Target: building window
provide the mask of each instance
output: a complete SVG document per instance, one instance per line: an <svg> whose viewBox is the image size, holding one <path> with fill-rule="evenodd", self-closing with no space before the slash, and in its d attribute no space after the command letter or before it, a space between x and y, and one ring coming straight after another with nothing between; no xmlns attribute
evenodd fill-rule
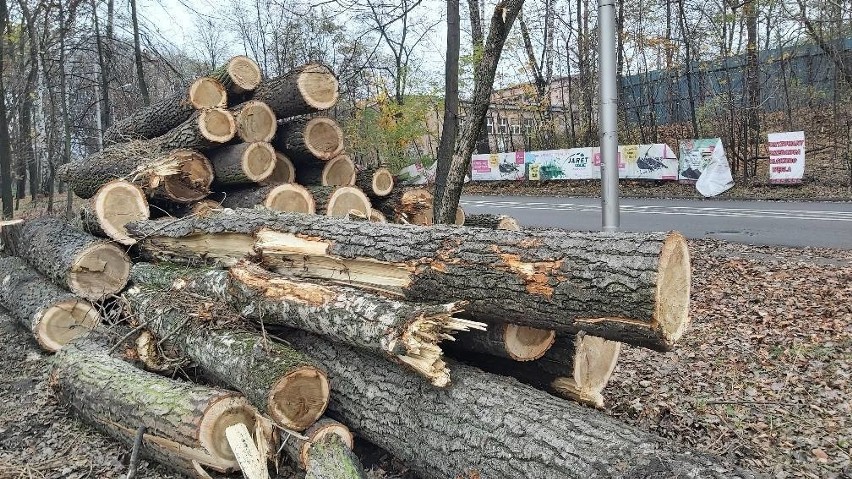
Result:
<svg viewBox="0 0 852 479"><path fill-rule="evenodd" d="M498 118L498 122L497 131L498 134L504 134L508 133L508 119L504 118Z"/></svg>
<svg viewBox="0 0 852 479"><path fill-rule="evenodd" d="M524 129L527 134L528 134L532 133L535 128L535 119L530 118L526 118L525 120L524 118Z"/></svg>
<svg viewBox="0 0 852 479"><path fill-rule="evenodd" d="M494 123L493 118L487 116L486 121L486 130L488 134L494 134Z"/></svg>
<svg viewBox="0 0 852 479"><path fill-rule="evenodd" d="M521 130L520 124L516 122L513 122L511 126L512 134L515 135L519 135Z"/></svg>

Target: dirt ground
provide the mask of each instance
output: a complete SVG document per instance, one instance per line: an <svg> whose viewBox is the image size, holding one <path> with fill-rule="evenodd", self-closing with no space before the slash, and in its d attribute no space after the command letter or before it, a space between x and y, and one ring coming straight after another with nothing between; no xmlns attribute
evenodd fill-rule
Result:
<svg viewBox="0 0 852 479"><path fill-rule="evenodd" d="M704 240L691 242L693 262L692 325L677 351L661 355L637 348L626 348L606 393L606 412L626 422L699 449L726 456L741 465L777 477L852 478L852 402L848 399L852 386L852 251L756 247ZM124 478L128 450L79 422L56 399L48 387L49 356L40 352L25 332L6 315L0 317L0 478ZM367 451L372 478L402 478L404 467L373 451ZM143 461L138 478L171 478L178 477Z"/></svg>

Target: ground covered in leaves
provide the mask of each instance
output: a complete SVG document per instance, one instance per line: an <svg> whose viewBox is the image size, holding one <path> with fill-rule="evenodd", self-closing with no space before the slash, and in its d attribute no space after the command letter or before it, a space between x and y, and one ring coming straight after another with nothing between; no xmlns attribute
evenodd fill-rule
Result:
<svg viewBox="0 0 852 479"><path fill-rule="evenodd" d="M777 477L852 478L852 292L852 251L745 246L710 240L690 241L693 260L692 325L678 350L663 355L636 348L626 348L606 394L608 413L626 422L699 449L726 456L741 465ZM49 390L48 356L41 353L19 326L0 314L0 478L97 478L124 477L128 451L76 420ZM372 468L372 478L411 477L400 463L370 449L358 448ZM138 478L172 478L177 476L143 461Z"/></svg>

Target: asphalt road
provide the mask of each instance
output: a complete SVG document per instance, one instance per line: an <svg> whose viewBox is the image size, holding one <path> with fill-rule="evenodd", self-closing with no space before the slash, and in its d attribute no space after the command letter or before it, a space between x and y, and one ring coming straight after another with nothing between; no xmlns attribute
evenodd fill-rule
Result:
<svg viewBox="0 0 852 479"><path fill-rule="evenodd" d="M625 231L660 231L677 230L692 238L712 238L761 245L806 246L852 249L852 203L694 200L621 199L621 229ZM467 213L487 213L511 215L523 226L564 228L574 230L599 230L601 226L601 204L598 198L575 198L496 196L463 196L461 204Z"/></svg>

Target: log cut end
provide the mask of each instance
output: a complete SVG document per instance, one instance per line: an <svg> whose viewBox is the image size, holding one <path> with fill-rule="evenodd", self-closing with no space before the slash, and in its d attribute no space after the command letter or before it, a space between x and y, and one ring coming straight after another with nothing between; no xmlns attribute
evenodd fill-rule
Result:
<svg viewBox="0 0 852 479"><path fill-rule="evenodd" d="M371 205L369 200L361 190L355 187L347 186L343 186L335 189L328 198L326 210L324 212L326 216L346 217L352 209L362 212L368 218L371 211Z"/></svg>
<svg viewBox="0 0 852 479"><path fill-rule="evenodd" d="M165 175L162 179L165 196L171 200L180 203L191 203L205 198L210 192L210 187L214 178L214 170L209 160L203 155L193 150L181 149L171 153L169 157L175 161L175 168L172 174Z"/></svg>
<svg viewBox="0 0 852 479"><path fill-rule="evenodd" d="M380 197L384 197L391 193L395 183L393 175L387 168L382 167L377 169L373 172L371 181L373 194Z"/></svg>
<svg viewBox="0 0 852 479"><path fill-rule="evenodd" d="M689 302L691 287L691 265L687 242L683 235L677 232L671 232L666 239L661 252L657 274L657 286L655 297L656 302L653 327L659 330L666 344L670 347L680 339L689 324Z"/></svg>
<svg viewBox="0 0 852 479"><path fill-rule="evenodd" d="M255 90L259 85L262 79L262 74L257 62L246 56L240 55L230 59L225 67L228 75L233 83L233 90L237 92L247 92Z"/></svg>
<svg viewBox="0 0 852 479"><path fill-rule="evenodd" d="M211 108L221 108L226 106L227 102L227 94L223 85L218 81L212 78L207 77L203 77L196 80L189 88L189 101L195 109L201 110Z"/></svg>
<svg viewBox="0 0 852 479"><path fill-rule="evenodd" d="M243 396L217 396L215 401L209 404L201 420L199 430L199 444L213 456L212 461L224 470L236 470L240 468L234 453L227 439L226 432L227 428L236 424L244 424L249 431L254 431L258 412L247 401Z"/></svg>
<svg viewBox="0 0 852 479"><path fill-rule="evenodd" d="M284 183L272 189L267 196L264 202L264 206L275 211L311 214L315 213L316 204L313 197L309 191L300 185L293 183Z"/></svg>
<svg viewBox="0 0 852 479"><path fill-rule="evenodd" d="M339 88L338 80L331 70L325 65L314 63L305 66L299 74L297 84L300 92L305 102L312 107L318 110L326 110L334 106L338 102Z"/></svg>
<svg viewBox="0 0 852 479"><path fill-rule="evenodd" d="M328 160L338 156L342 153L344 145L344 136L342 128L333 119L325 117L316 117L311 119L305 124L303 133L305 146L310 153L319 160Z"/></svg>
<svg viewBox="0 0 852 479"><path fill-rule="evenodd" d="M228 142L234 138L237 129L234 117L229 111L219 108L212 108L202 111L198 118L198 129L202 137L214 143L219 143L223 144Z"/></svg>
<svg viewBox="0 0 852 479"><path fill-rule="evenodd" d="M464 211L461 206L458 206L456 210L455 219L454 225L460 226L464 225L465 221L466 215Z"/></svg>
<svg viewBox="0 0 852 479"><path fill-rule="evenodd" d="M101 322L101 316L89 302L75 298L70 298L53 305L46 309L38 320L33 331L36 339L40 346L50 352L56 352L69 342L90 332Z"/></svg>
<svg viewBox="0 0 852 479"><path fill-rule="evenodd" d="M202 217L207 216L215 212L219 211L223 209L220 203L214 200L210 199L206 199L196 203L191 206L189 213L192 215Z"/></svg>
<svg viewBox="0 0 852 479"><path fill-rule="evenodd" d="M267 409L272 419L278 424L286 428L301 431L305 429L318 420L325 411L329 401L330 390L326 374L322 371L314 367L304 366L293 371L277 381L270 390Z"/></svg>
<svg viewBox="0 0 852 479"><path fill-rule="evenodd" d="M331 419L323 418L318 421L306 431L305 435L308 439L303 442L299 452L299 461L300 465L303 469L307 469L310 461L310 450L313 444L320 442L334 436L339 437L344 446L351 450L354 445L354 440L352 432L344 425Z"/></svg>
<svg viewBox="0 0 852 479"><path fill-rule="evenodd" d="M269 143L263 142L256 142L250 144L244 151L241 160L242 171L249 180L256 182L260 182L267 179L272 173L276 166L276 158L275 151Z"/></svg>
<svg viewBox="0 0 852 479"><path fill-rule="evenodd" d="M114 180L102 186L98 191L92 201L94 218L105 235L110 238L124 245L131 245L136 243L135 239L129 236L125 226L129 223L150 218L149 205L142 189L131 183L121 180Z"/></svg>
<svg viewBox="0 0 852 479"><path fill-rule="evenodd" d="M480 330L484 331L486 327L485 323L476 322L453 316L461 310L462 303L450 303L450 304L425 307L420 313L418 317L411 322L407 330L401 337L402 344L390 344L390 350L402 350L404 353L396 355L399 360L429 379L432 384L437 387L444 387L450 384L450 371L446 363L443 359L443 351L439 344L443 340L454 340L453 335L460 331Z"/></svg>
<svg viewBox="0 0 852 479"><path fill-rule="evenodd" d="M388 223L387 219L384 214L375 209L371 209L369 217L370 222L379 223Z"/></svg>
<svg viewBox="0 0 852 479"><path fill-rule="evenodd" d="M339 155L326 163L322 170L321 183L324 186L353 186L355 183L355 166L351 159L348 155Z"/></svg>
<svg viewBox="0 0 852 479"><path fill-rule="evenodd" d="M495 229L499 230L516 231L521 231L521 227L515 218L509 216L501 215L498 219L498 221Z"/></svg>
<svg viewBox="0 0 852 479"><path fill-rule="evenodd" d="M250 101L243 104L236 116L235 120L237 125L237 135L245 142L270 142L275 135L277 127L275 112L265 103L260 101Z"/></svg>
<svg viewBox="0 0 852 479"><path fill-rule="evenodd" d="M601 409L604 405L602 392L612 375L617 363L621 349L621 342L612 341L586 334L579 333L574 343L573 370L572 377L560 377L553 380L551 386L555 392L564 397Z"/></svg>
<svg viewBox="0 0 852 479"><path fill-rule="evenodd" d="M270 176L262 182L267 185L272 184L293 183L295 179L295 168L291 160L287 156L280 152L276 151L275 153L276 159L275 166Z"/></svg>
<svg viewBox="0 0 852 479"><path fill-rule="evenodd" d="M122 249L111 243L96 243L77 254L73 261L68 276L68 289L79 296L89 300L96 301L117 293L121 291L127 283L132 262L128 256Z"/></svg>
<svg viewBox="0 0 852 479"><path fill-rule="evenodd" d="M531 361L541 358L550 349L554 342L556 337L555 331L551 330L546 330L512 324L508 324L505 328L503 338L505 350L511 359L518 361Z"/></svg>

